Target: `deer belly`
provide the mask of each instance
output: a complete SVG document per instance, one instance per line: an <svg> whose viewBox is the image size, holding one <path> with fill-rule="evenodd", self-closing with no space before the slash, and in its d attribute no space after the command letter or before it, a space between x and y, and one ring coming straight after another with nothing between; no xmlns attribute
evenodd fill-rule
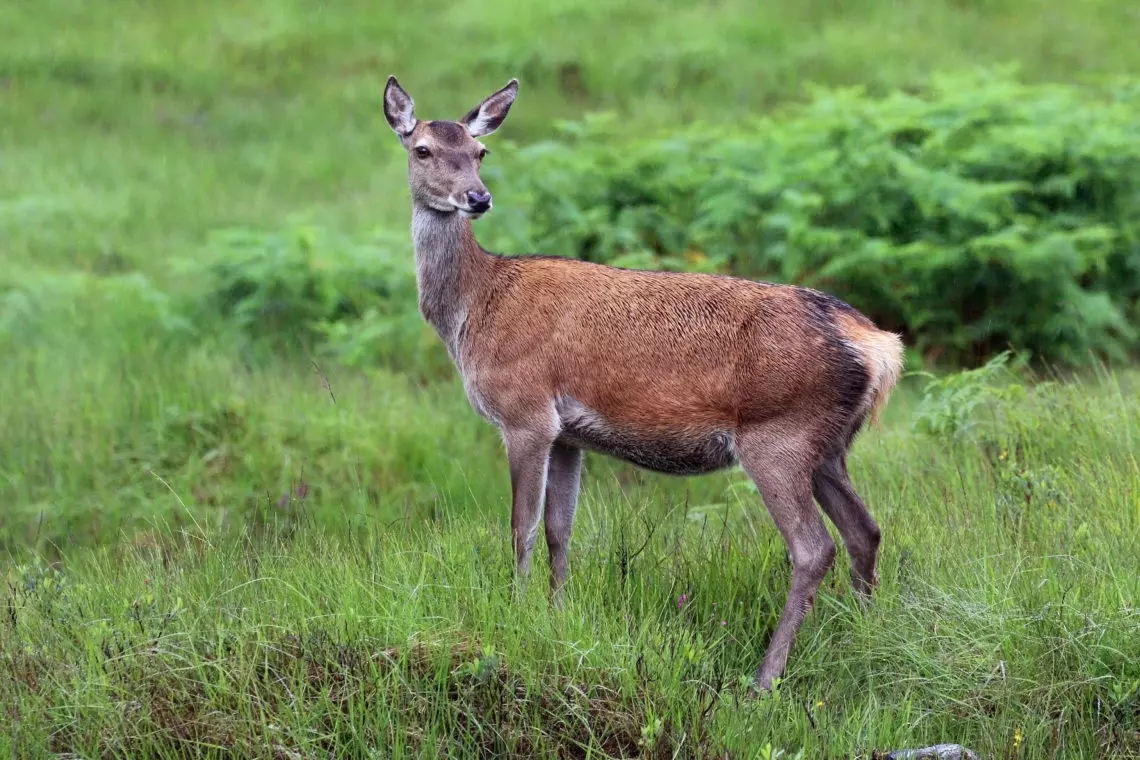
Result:
<svg viewBox="0 0 1140 760"><path fill-rule="evenodd" d="M700 431L696 432L679 429L672 431L645 431L610 420L604 415L569 398L562 398L555 404L561 424L560 441L622 459L645 469L672 475L694 475L708 473L734 465L736 461L733 434L726 430Z"/></svg>

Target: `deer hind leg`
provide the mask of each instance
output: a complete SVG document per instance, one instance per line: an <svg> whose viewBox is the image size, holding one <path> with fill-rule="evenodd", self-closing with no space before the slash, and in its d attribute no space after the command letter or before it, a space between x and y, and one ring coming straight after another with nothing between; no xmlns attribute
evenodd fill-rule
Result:
<svg viewBox="0 0 1140 760"><path fill-rule="evenodd" d="M825 458L813 475L812 483L814 496L840 533L851 560L851 575L853 588L866 598L877 584L876 560L880 542L880 529L851 483L847 470L845 452L836 452Z"/></svg>
<svg viewBox="0 0 1140 760"><path fill-rule="evenodd" d="M766 506L788 547L792 563L792 582L783 611L756 677L761 689L770 689L773 680L782 675L797 632L813 604L820 585L834 561L837 548L812 500L812 475L815 459L810 446L799 442L802 431L790 425L768 425L739 431L737 438L737 453L742 467L756 484Z"/></svg>
<svg viewBox="0 0 1140 760"><path fill-rule="evenodd" d="M545 536L550 555L551 574L550 581L551 600L556 605L561 603L564 584L567 576L569 546L578 497L583 454L579 448L558 442L551 449L546 487L545 506Z"/></svg>

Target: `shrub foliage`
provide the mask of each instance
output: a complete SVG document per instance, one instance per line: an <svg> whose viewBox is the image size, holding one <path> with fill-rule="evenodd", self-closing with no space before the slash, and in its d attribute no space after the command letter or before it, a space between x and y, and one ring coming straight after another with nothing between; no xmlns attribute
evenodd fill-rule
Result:
<svg viewBox="0 0 1140 760"><path fill-rule="evenodd" d="M328 356L345 365L380 365L422 376L451 371L447 356L418 314L411 250L406 240L382 240L367 244L350 241L325 231L303 228L277 234L238 230L218 235L212 245L214 255L206 266L211 284L207 299L212 312L224 318L244 339L286 351L309 351Z"/></svg>
<svg viewBox="0 0 1140 760"><path fill-rule="evenodd" d="M819 287L845 298L887 328L900 331L927 359L973 364L1012 346L1048 362L1082 363L1094 355L1122 359L1140 345L1140 198L1140 91L1132 84L1091 93L1064 86L1021 84L1002 72L936 81L922 94L897 93L877 100L857 90L827 91L792 116L721 128L698 125L665 137L624 134L618 121L599 118L568 126L557 141L533 145L521 151L510 182L521 182L527 222L513 242L540 251L627 266L716 270Z"/></svg>

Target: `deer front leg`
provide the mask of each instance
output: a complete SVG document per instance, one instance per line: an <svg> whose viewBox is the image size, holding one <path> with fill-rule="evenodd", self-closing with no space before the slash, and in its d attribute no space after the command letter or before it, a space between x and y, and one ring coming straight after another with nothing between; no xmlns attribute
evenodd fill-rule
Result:
<svg viewBox="0 0 1140 760"><path fill-rule="evenodd" d="M544 495L553 440L551 436L528 430L506 430L504 434L510 473L512 492L512 509L511 524L513 545L516 558L516 580L520 582L520 591L529 575L532 554L542 513Z"/></svg>
<svg viewBox="0 0 1140 760"><path fill-rule="evenodd" d="M552 448L549 463L545 502L545 536L550 555L551 574L550 579L551 602L557 607L562 601L564 584L567 576L568 554L573 522L577 504L582 462L582 450L562 443L555 443Z"/></svg>

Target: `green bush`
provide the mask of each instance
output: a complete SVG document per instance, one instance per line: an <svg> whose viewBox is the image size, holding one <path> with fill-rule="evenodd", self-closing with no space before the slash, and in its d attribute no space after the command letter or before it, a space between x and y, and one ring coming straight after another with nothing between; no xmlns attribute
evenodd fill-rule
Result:
<svg viewBox="0 0 1140 760"><path fill-rule="evenodd" d="M207 298L210 308L248 340L288 352L298 350L329 356L346 365L380 365L421 375L437 373L449 366L447 356L418 313L410 242L382 241L372 244L357 243L322 232L302 229L278 235L249 231L230 231L216 237L212 246L216 256L207 266L211 283Z"/></svg>
<svg viewBox="0 0 1140 760"><path fill-rule="evenodd" d="M792 117L719 128L698 125L668 137L629 136L618 121L599 118L568 126L561 139L520 150L511 180L524 205L525 228L512 230L514 246L622 265L715 270L818 287L844 297L888 329L899 330L927 359L972 364L1011 346L1049 362L1082 363L1092 354L1121 359L1140 345L1134 324L1140 323L1140 113L1140 88L1127 84L1094 96L1070 87L1020 84L1001 74L935 80L927 92L873 99L856 90L825 92Z"/></svg>
<svg viewBox="0 0 1140 760"><path fill-rule="evenodd" d="M136 272L103 276L81 272L60 272L18 269L5 273L0 282L0 351L29 350L47 345L66 346L70 353L82 348L85 354L93 355L101 349L120 350L124 344L132 340L170 344L187 341L197 337L195 327L179 312L178 304L144 275Z"/></svg>
<svg viewBox="0 0 1140 760"><path fill-rule="evenodd" d="M369 305L405 299L411 271L398 265L387 249L367 247L305 228L276 234L233 229L216 235L210 246L215 255L207 267L212 278L210 301L222 316L248 336L306 344L318 333L320 324L360 317Z"/></svg>

